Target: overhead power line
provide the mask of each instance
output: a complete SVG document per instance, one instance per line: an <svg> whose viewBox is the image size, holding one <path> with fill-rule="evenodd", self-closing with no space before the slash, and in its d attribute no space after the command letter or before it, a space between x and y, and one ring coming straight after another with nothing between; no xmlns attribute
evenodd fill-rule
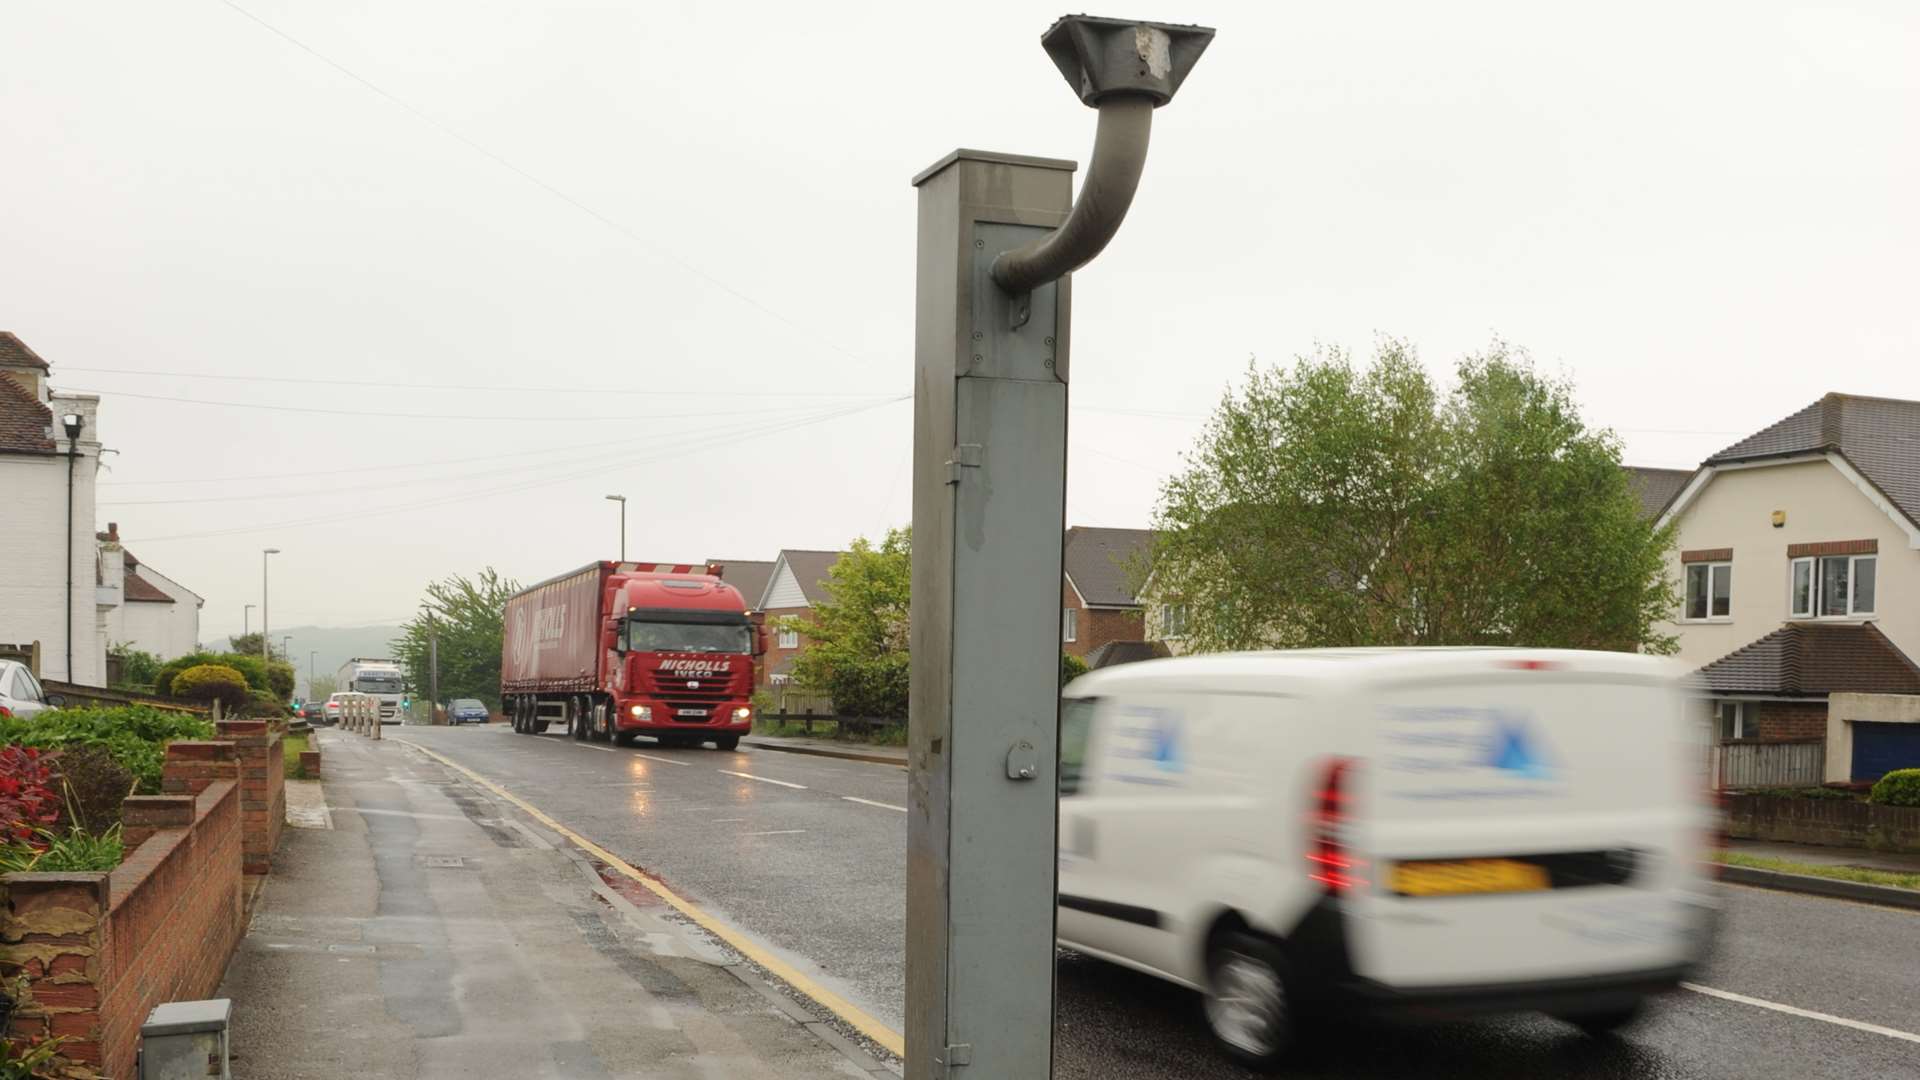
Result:
<svg viewBox="0 0 1920 1080"><path fill-rule="evenodd" d="M892 397L891 393L880 391L835 392L831 391L742 390L734 389L710 390L661 389L591 385L566 386L554 385L535 386L515 385L416 383L361 379L327 379L303 377L224 374L93 367L62 364L60 370L107 374L204 380L432 391L455 391L562 394L625 395L660 397L714 397L873 398Z"/></svg>
<svg viewBox="0 0 1920 1080"><path fill-rule="evenodd" d="M639 231L610 216L441 121L232 0L220 0L223 4L281 39L356 82L436 130L607 227L613 229L637 245L674 264L747 305L785 325L806 335L806 339L827 345L841 355L864 364L870 362L810 328L805 327L771 307L680 256L652 242Z"/></svg>
<svg viewBox="0 0 1920 1080"><path fill-rule="evenodd" d="M245 534L345 521L359 521L380 516L439 507L538 488L639 465L669 460L725 443L749 441L866 412L909 399L909 394L886 401L856 405L797 421L779 421L744 432L705 433L676 443L666 452L649 457L628 458L573 473L457 495L411 502L359 508L346 512L257 525L151 537L140 540L143 546L162 542Z"/></svg>
<svg viewBox="0 0 1920 1080"><path fill-rule="evenodd" d="M72 392L226 408L368 418L419 420L534 422L627 422L645 420L691 419L794 412L803 406L792 406L753 410L728 409L719 411L663 414L633 413L606 416L498 414L483 415L467 414L428 414L359 409L340 409L210 400L112 390L73 388Z"/></svg>

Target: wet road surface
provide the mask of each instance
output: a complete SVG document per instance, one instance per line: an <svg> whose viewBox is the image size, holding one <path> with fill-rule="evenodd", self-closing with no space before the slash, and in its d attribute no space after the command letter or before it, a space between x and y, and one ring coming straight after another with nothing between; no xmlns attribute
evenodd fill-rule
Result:
<svg viewBox="0 0 1920 1080"><path fill-rule="evenodd" d="M553 735L528 738L493 727L388 729L480 773L665 882L891 1025L903 1023L906 776L900 768L764 751L606 747ZM1673 994L1618 1038L1593 1039L1544 1016L1523 1016L1434 1025L1360 1024L1317 1032L1286 1075L1305 1077L1845 1078L1920 1077L1920 1043L1768 1007L1803 1010L1920 1037L1920 913L1727 886L1726 918L1716 951L1698 985L1751 1001L1683 991ZM1060 963L1054 1076L1066 1078L1252 1077L1218 1057L1201 1026L1195 995L1115 966L1069 953Z"/></svg>

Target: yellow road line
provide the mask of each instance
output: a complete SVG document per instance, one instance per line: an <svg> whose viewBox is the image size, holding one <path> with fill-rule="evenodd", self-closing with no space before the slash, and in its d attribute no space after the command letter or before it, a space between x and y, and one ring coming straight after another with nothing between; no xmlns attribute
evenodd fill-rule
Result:
<svg viewBox="0 0 1920 1080"><path fill-rule="evenodd" d="M866 1037L898 1057L905 1058L904 1036L797 970L793 966L612 853L482 775L442 755L409 740L399 740L460 773L524 811L583 850L648 890L692 921L803 994Z"/></svg>

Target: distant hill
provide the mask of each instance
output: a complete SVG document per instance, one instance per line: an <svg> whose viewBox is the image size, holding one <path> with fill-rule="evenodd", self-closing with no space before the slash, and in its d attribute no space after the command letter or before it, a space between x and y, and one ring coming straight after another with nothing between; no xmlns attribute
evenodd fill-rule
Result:
<svg viewBox="0 0 1920 1080"><path fill-rule="evenodd" d="M296 696L304 700L307 696L307 681L310 657L314 674L330 676L347 660L354 657L386 658L393 655L389 643L402 633L398 625L356 627L275 626L272 631L275 650L279 649L281 635L289 635L292 639L288 646L291 661L297 670ZM217 650L227 648L227 639L221 638L208 644Z"/></svg>

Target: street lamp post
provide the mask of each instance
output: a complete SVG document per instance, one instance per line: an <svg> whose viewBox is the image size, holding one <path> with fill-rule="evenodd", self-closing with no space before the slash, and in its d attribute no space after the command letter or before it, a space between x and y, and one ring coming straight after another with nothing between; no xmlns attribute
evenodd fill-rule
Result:
<svg viewBox="0 0 1920 1080"><path fill-rule="evenodd" d="M258 605L250 604L245 604L243 611L243 638L250 633L250 613Z"/></svg>
<svg viewBox="0 0 1920 1080"><path fill-rule="evenodd" d="M69 413L62 416L62 425L67 438L67 507L65 531L66 567L65 642L66 661L63 678L70 683L79 683L73 668L74 581L75 544L74 537L74 502L75 466L79 451L78 442L84 426L84 417L77 413Z"/></svg>
<svg viewBox="0 0 1920 1080"><path fill-rule="evenodd" d="M317 650L310 650L309 659L309 666L308 683L306 692L306 696L310 699L313 695L314 665Z"/></svg>
<svg viewBox="0 0 1920 1080"><path fill-rule="evenodd" d="M262 625L262 650L263 660L270 661L268 574L269 556L280 553L280 549L266 547L263 551L263 586L261 608L263 614Z"/></svg>
<svg viewBox="0 0 1920 1080"><path fill-rule="evenodd" d="M283 659L290 663L291 656L290 647L291 635L283 635L282 638L283 645L282 654Z"/></svg>
<svg viewBox="0 0 1920 1080"><path fill-rule="evenodd" d="M626 553L626 504L627 500L624 495L611 494L604 497L608 500L619 503L620 525L620 561L624 562Z"/></svg>
<svg viewBox="0 0 1920 1080"><path fill-rule="evenodd" d="M1099 111L1092 161L1077 201L1071 195L1072 162L966 150L953 152L914 179L918 191L908 852L906 1080L1042 1080L1050 1075L1054 977L1059 670L1071 273L1103 250L1127 212L1144 165L1153 110L1169 101L1213 35L1211 29L1073 16L1058 20L1041 39L1043 47L1084 103Z"/></svg>

